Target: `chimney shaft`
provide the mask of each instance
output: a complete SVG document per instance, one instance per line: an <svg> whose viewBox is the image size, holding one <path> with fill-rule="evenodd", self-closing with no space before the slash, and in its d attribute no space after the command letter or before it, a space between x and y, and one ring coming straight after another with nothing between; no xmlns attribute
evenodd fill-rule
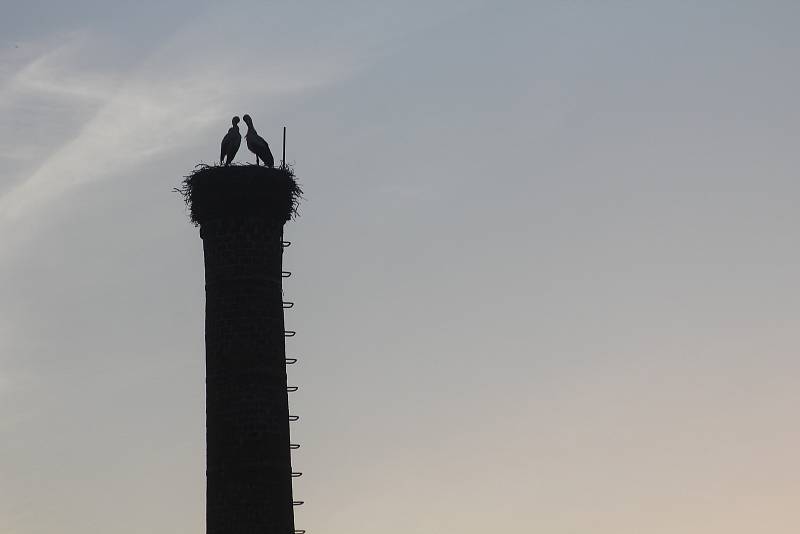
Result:
<svg viewBox="0 0 800 534"><path fill-rule="evenodd" d="M203 241L206 279L206 324L207 510L207 534L290 534L294 531L286 369L281 275L282 255L282 222L256 218L234 217L202 222L201 233Z"/></svg>
<svg viewBox="0 0 800 534"><path fill-rule="evenodd" d="M206 282L206 375L207 483L206 502L207 534L294 534L290 442L282 284L283 224L296 215L301 190L290 167L276 169L252 165L208 166L199 164L177 190L185 200L191 221L199 227L203 244Z"/></svg>

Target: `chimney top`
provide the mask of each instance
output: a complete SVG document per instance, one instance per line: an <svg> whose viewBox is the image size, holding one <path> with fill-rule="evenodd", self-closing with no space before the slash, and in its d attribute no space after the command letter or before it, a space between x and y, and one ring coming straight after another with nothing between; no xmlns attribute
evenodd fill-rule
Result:
<svg viewBox="0 0 800 534"><path fill-rule="evenodd" d="M262 218L271 222L284 223L298 215L298 207L302 192L295 178L291 167L270 168L256 165L240 165L218 166L198 165L183 181L180 187L174 189L182 195L188 209L191 222L197 226L212 220L235 218Z"/></svg>

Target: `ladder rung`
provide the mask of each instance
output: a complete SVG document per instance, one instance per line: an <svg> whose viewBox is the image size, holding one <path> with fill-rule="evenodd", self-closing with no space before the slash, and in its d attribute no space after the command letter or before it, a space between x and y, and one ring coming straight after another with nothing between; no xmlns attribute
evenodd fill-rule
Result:
<svg viewBox="0 0 800 534"><path fill-rule="evenodd" d="M289 365L297 363L298 359L296 358L286 358L286 364Z"/></svg>
<svg viewBox="0 0 800 534"><path fill-rule="evenodd" d="M303 473L301 472L292 472L291 475L292 478L297 478L301 476L302 476Z"/></svg>
<svg viewBox="0 0 800 534"><path fill-rule="evenodd" d="M287 388L287 392L294 392L298 391L299 387L295 386L288 386Z"/></svg>
<svg viewBox="0 0 800 534"><path fill-rule="evenodd" d="M299 416L293 415L289 415L289 419L287 420L294 422L299 420Z"/></svg>
<svg viewBox="0 0 800 534"><path fill-rule="evenodd" d="M285 330L284 333L285 337L291 337L295 336L296 332L296 331Z"/></svg>
<svg viewBox="0 0 800 534"><path fill-rule="evenodd" d="M291 241L281 241L281 246L285 248L290 246L291 245Z"/></svg>
<svg viewBox="0 0 800 534"><path fill-rule="evenodd" d="M292 273L288 271L282 271L282 276L283 278L287 278L291 276Z"/></svg>
<svg viewBox="0 0 800 534"><path fill-rule="evenodd" d="M286 309L292 308L294 306L294 302L287 301L283 301L283 308Z"/></svg>
<svg viewBox="0 0 800 534"><path fill-rule="evenodd" d="M306 530L294 530L294 534L306 534Z"/></svg>
<svg viewBox="0 0 800 534"><path fill-rule="evenodd" d="M290 450L295 450L300 448L300 445L298 444L294 444L290 443L289 446Z"/></svg>
<svg viewBox="0 0 800 534"><path fill-rule="evenodd" d="M299 506L304 504L304 501L292 501L292 505L295 506Z"/></svg>

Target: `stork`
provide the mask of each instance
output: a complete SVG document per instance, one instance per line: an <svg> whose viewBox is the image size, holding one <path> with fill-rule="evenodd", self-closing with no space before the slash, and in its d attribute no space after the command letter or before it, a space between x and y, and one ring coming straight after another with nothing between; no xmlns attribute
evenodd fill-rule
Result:
<svg viewBox="0 0 800 534"><path fill-rule="evenodd" d="M265 139L258 135L253 125L251 117L246 114L243 117L244 122L247 124L248 128L245 138L248 149L256 155L256 163L259 164L259 158L264 161L265 165L270 168L274 168L274 160L268 144Z"/></svg>
<svg viewBox="0 0 800 534"><path fill-rule="evenodd" d="M224 137L221 143L220 164L223 164L223 160L225 160L224 166L228 166L236 155L241 143L241 135L239 131L238 124L240 120L238 116L234 116L232 119L232 126Z"/></svg>

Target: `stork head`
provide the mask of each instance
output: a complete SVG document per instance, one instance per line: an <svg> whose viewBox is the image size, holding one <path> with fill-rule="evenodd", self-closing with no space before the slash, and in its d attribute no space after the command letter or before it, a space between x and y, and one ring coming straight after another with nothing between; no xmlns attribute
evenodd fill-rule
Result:
<svg viewBox="0 0 800 534"><path fill-rule="evenodd" d="M251 117L247 114L246 113L243 117L244 122L250 127L252 127L252 121Z"/></svg>
<svg viewBox="0 0 800 534"><path fill-rule="evenodd" d="M238 116L234 116L232 119L232 125L235 126L240 122L240 118Z"/></svg>

